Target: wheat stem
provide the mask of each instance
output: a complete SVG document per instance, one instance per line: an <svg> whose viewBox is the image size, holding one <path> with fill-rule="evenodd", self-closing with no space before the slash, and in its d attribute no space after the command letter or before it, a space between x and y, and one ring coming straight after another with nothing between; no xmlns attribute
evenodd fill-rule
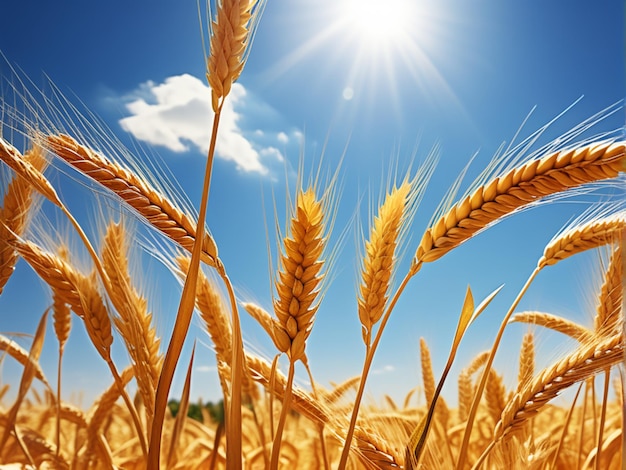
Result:
<svg viewBox="0 0 626 470"><path fill-rule="evenodd" d="M286 387L283 396L281 412L278 423L272 446L271 456L269 470L277 470L279 461L281 442L287 415L290 408L293 382L295 367L295 361L290 361Z"/></svg>
<svg viewBox="0 0 626 470"><path fill-rule="evenodd" d="M185 280L174 327L164 360L156 391L154 416L152 424L148 454L148 468L155 470L160 469L160 453L163 425L170 387L189 327L194 308L200 259L201 254L209 191L210 173L210 165L212 164L221 112L221 107L214 115L213 125L200 206L198 220L196 225L197 231L193 246L189 269ZM235 463L237 459L241 462L241 451L238 457L233 456L232 464L239 468Z"/></svg>
<svg viewBox="0 0 626 470"><path fill-rule="evenodd" d="M501 323L489 355L474 394L472 405L469 411L457 462L456 469L461 470L466 463L469 441L473 425L481 398L498 348L506 326L510 317L534 279L541 269L538 266L531 274L526 282L518 294Z"/></svg>

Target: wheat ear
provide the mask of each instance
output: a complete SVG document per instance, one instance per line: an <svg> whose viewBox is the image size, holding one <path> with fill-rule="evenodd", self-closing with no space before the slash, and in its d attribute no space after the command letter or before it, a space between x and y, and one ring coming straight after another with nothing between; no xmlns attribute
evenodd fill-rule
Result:
<svg viewBox="0 0 626 470"><path fill-rule="evenodd" d="M624 347L624 335L615 335L603 340L597 340L589 344L584 344L564 359L545 369L510 400L502 413L501 418L495 427L493 439L491 443L475 463L473 469L479 468L487 455L497 442L513 432L520 429L527 419L537 414L542 407L556 396L563 390L578 382L583 381L623 361Z"/></svg>
<svg viewBox="0 0 626 470"><path fill-rule="evenodd" d="M207 68L206 77L211 89L213 110L217 113L220 108L224 98L228 95L234 82L238 79L244 67L250 45L253 38L254 30L264 5L264 0L218 0L216 17L212 22L210 41L210 53L207 59Z"/></svg>
<svg viewBox="0 0 626 470"><path fill-rule="evenodd" d="M142 396L145 405L149 429L154 411L154 398L162 361L162 356L159 350L160 341L152 324L152 314L147 311L147 301L133 286L129 271L128 260L128 241L125 228L122 224L117 224L112 222L108 225L104 238L102 253L103 266L111 284L116 287L112 291L111 301L119 316L114 319L115 326L123 339L132 362L139 392Z"/></svg>
<svg viewBox="0 0 626 470"><path fill-rule="evenodd" d="M124 387L129 383L133 376L133 370L130 365L120 373L120 383L115 382L106 390L100 396L92 408L88 419L87 432L87 440L86 451L84 455L87 462L90 462L94 457L95 448L98 444L102 426L113 411L113 406L120 396L120 386Z"/></svg>
<svg viewBox="0 0 626 470"><path fill-rule="evenodd" d="M276 284L277 296L274 302L274 310L283 331L286 335L274 342L281 344L281 351L287 353L291 361L294 362L305 357L305 343L310 333L318 306L316 302L323 277L321 273L324 263L322 256L325 246L325 231L324 208L322 202L316 198L314 190L310 188L305 191L300 191L297 197L296 211L291 220L291 234L284 239L284 251L280 257L280 267Z"/></svg>
<svg viewBox="0 0 626 470"><path fill-rule="evenodd" d="M434 261L500 219L523 207L553 194L596 181L616 177L624 168L625 144L621 142L615 143L608 142L588 145L579 148L555 152L542 158L533 160L517 167L483 185L452 207L433 224L424 234L416 252L414 265Z"/></svg>
<svg viewBox="0 0 626 470"><path fill-rule="evenodd" d="M622 264L622 245L613 250L604 278L604 281L602 285L596 315L594 319L594 328L597 333L602 336L613 334L623 327L623 308L624 290L625 286L623 283L624 269L625 265Z"/></svg>
<svg viewBox="0 0 626 470"><path fill-rule="evenodd" d="M617 242L626 226L626 211L622 211L611 215L603 217L595 217L590 220L567 229L553 238L546 247L542 257L538 263L540 269L548 265L554 265L560 261L580 252Z"/></svg>
<svg viewBox="0 0 626 470"><path fill-rule="evenodd" d="M23 366L25 367L30 363L29 354L26 350L13 340L10 339L5 336L0 334L0 351L2 351L10 356ZM47 388L51 388L38 362L32 363L32 365L34 372L34 377L41 381Z"/></svg>
<svg viewBox="0 0 626 470"><path fill-rule="evenodd" d="M296 202L295 212L291 218L290 233L284 240L284 248L280 258L280 267L276 283L277 297L274 302L274 310L281 328L282 338L274 338L275 343L279 343L281 351L287 353L289 360L288 382L279 421L272 448L270 468L277 469L279 457L282 432L290 404L295 362L299 360L306 362L305 343L311 332L314 319L318 306L318 296L323 275L320 273L324 265L323 254L326 242L324 208L323 202L316 197L314 188L298 191Z"/></svg>
<svg viewBox="0 0 626 470"><path fill-rule="evenodd" d="M412 194L412 181L406 180L398 187L394 187L387 196L372 224L369 240L365 241L365 255L361 272L362 281L359 289L358 306L358 313L362 328L362 335L367 348L371 342L372 328L381 318L388 300L388 293L393 272L396 262L396 250L404 223L410 215L411 211Z"/></svg>
<svg viewBox="0 0 626 470"><path fill-rule="evenodd" d="M141 424L136 411L121 383L119 374L111 356L111 345L113 340L110 319L102 298L96 287L97 283L95 275L87 276L77 271L68 263L59 257L43 250L35 244L29 241L14 240L13 244L14 248L45 282L51 286L83 321L89 337L97 351L107 364L118 384L122 396L131 414L143 451L147 453L147 447Z"/></svg>
<svg viewBox="0 0 626 470"><path fill-rule="evenodd" d="M18 174L13 179L8 186L3 201L3 205L0 211L0 295L13 271L17 260L17 255L10 245L3 241L12 239L14 233L19 236L23 235L29 221L29 212L34 200L34 191L32 185ZM36 145L24 154L24 160L41 173L47 164L42 148Z"/></svg>
<svg viewBox="0 0 626 470"><path fill-rule="evenodd" d="M588 329L570 320L548 313L533 311L521 312L515 314L510 318L509 323L514 323L512 322L535 324L561 333L581 342L588 342L594 339L594 333Z"/></svg>
<svg viewBox="0 0 626 470"><path fill-rule="evenodd" d="M517 392L527 383L531 380L534 374L535 364L534 334L531 332L525 334L522 340L522 344L520 349L519 362L518 381Z"/></svg>
<svg viewBox="0 0 626 470"><path fill-rule="evenodd" d="M65 301L63 294L59 293L52 289L53 293L53 323L54 329L59 345L58 363L57 372L57 398L56 409L57 413L56 418L56 438L57 456L60 451L60 439L61 431L60 427L61 417L61 395L62 360L65 344L69 337L71 326L71 311L69 306ZM60 258L67 260L68 252L66 247L61 246L58 251Z"/></svg>
<svg viewBox="0 0 626 470"><path fill-rule="evenodd" d="M51 150L62 159L82 173L111 191L118 196L153 226L182 247L191 252L196 235L196 226L192 220L191 216L187 214L136 174L79 143L71 137L63 134L47 136L47 142ZM209 233L205 232L202 243L203 259L207 264L215 267L219 263L216 245Z"/></svg>

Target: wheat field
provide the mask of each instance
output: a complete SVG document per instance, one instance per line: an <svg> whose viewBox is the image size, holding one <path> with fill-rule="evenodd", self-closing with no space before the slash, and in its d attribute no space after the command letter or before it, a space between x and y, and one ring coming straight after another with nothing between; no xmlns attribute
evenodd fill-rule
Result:
<svg viewBox="0 0 626 470"><path fill-rule="evenodd" d="M364 231L358 267L357 312L365 354L362 369L341 383L319 384L306 354L317 315L333 277L334 237L341 169L331 168L327 176L298 174L284 228L278 229L278 252L269 281L273 289L271 311L239 294L207 224L207 208L221 117L232 87L244 70L265 1L217 1L207 39L206 75L214 118L198 214L160 177L124 158L133 155L94 123L91 136L85 130L93 116L47 104L26 91L14 90L22 102L1 101L0 161L8 177L2 181L0 219L0 296L17 270L33 270L47 287L49 298L36 330L17 333L32 336L27 349L12 337L16 332L0 331L0 361L19 363L21 379L0 388L0 468L169 469L361 469L624 469L624 309L626 214L623 201L603 201L601 196L545 245L533 271L503 316L490 348L472 358L456 357L462 339L472 334L470 326L499 293L499 289L478 300L468 286L461 309L451 324L452 343L443 370L434 368L428 338L419 338L421 382L399 402L386 394L379 403L365 400L366 385L375 379L371 366L389 319L412 279L426 274L421 270L498 223L528 208L598 188L623 187L626 168L626 144L620 131L586 138L582 135L600 119L596 116L538 150L501 155L462 195L455 186L412 247L408 241L418 204L430 195L425 187L436 169L434 158L390 180ZM518 310L520 300L542 271L585 252L594 253L601 279L595 293L593 325L585 325L551 312ZM84 332L109 374L109 386L86 408L61 399L65 345L78 328ZM197 344L188 363L180 358L194 314L206 331L215 357L222 399L218 404L195 405L190 395ZM138 258L157 259L182 287L171 337L159 337L149 298L160 286L146 286L134 276ZM98 228L96 236L68 208L59 178L49 178L51 168L74 172L93 193L92 209ZM517 357L507 358L518 378L513 386L493 364L508 324L528 324ZM246 343L241 318L244 314L255 320L273 342L273 355L263 355ZM548 365L536 356L536 347L547 330L563 340L562 354ZM47 376L40 364L44 344L56 345L57 376ZM171 394L175 371L186 375L181 396ZM296 367L304 369L311 387L303 387L294 380ZM453 406L443 398L444 385L458 397ZM62 124L61 115L83 120L82 126ZM129 361L118 361L113 348L124 349ZM399 261L404 250L412 258L407 270ZM454 363L462 368L457 377L448 376ZM42 206L56 215L54 220L42 215ZM110 211L111 201L121 210Z"/></svg>

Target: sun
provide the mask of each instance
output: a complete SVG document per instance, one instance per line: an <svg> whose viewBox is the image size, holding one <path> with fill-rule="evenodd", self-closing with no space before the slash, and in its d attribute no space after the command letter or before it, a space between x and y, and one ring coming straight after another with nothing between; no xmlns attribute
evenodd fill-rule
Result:
<svg viewBox="0 0 626 470"><path fill-rule="evenodd" d="M419 17L415 6L416 2L409 0L339 0L338 5L338 19L347 36L351 36L363 46L376 50L402 47L412 40Z"/></svg>

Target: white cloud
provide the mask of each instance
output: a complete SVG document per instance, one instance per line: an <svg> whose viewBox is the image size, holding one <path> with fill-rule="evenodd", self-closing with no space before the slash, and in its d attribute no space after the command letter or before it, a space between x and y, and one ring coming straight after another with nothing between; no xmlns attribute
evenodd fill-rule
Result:
<svg viewBox="0 0 626 470"><path fill-rule="evenodd" d="M213 372L217 370L217 368L216 366L212 366L202 365L203 366L199 366L195 367L195 370L199 372L205 373L209 372Z"/></svg>
<svg viewBox="0 0 626 470"><path fill-rule="evenodd" d="M282 132L279 132L277 135L277 140L282 143L288 143L289 139L286 133Z"/></svg>
<svg viewBox="0 0 626 470"><path fill-rule="evenodd" d="M135 99L125 105L131 115L120 120L121 127L138 139L154 145L163 146L174 152L186 152L193 148L205 154L208 152L212 123L212 116L210 88L197 78L187 74L169 77L161 85L150 81L142 84L134 95ZM220 132L216 147L216 156L225 160L234 162L238 169L247 172L267 173L269 169L260 161L268 156L282 162L284 157L278 150L271 146L258 145L248 139L239 124L241 117L240 111L246 101L247 94L245 89L240 83L235 83L228 98L225 102L220 121Z"/></svg>
<svg viewBox="0 0 626 470"><path fill-rule="evenodd" d="M395 371L395 366L391 365L386 365L379 369L372 370L371 374L378 375L388 373Z"/></svg>
<svg viewBox="0 0 626 470"><path fill-rule="evenodd" d="M266 157L271 157L275 159L275 160L279 162L283 162L284 161L284 157L280 151L276 148L271 146L269 147L264 148L260 151L260 155L265 158Z"/></svg>

